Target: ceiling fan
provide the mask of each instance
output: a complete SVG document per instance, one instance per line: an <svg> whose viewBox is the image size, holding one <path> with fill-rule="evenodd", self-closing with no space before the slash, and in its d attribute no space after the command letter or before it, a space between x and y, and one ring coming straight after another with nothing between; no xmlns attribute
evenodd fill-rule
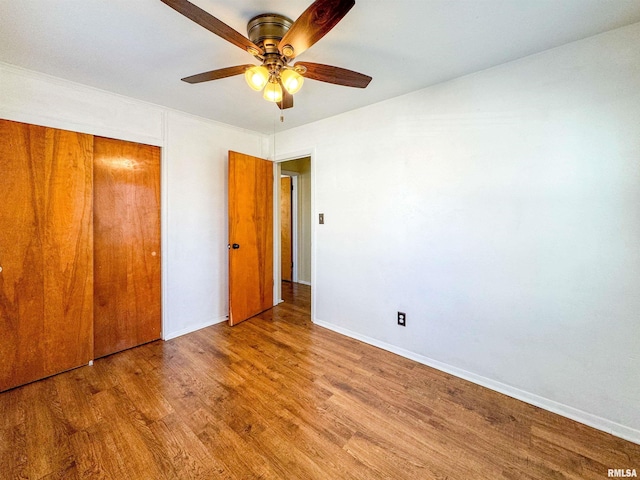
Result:
<svg viewBox="0 0 640 480"><path fill-rule="evenodd" d="M295 22L285 16L273 13L257 15L250 20L247 26L248 38L197 6L186 0L160 0L164 3L191 20L215 34L246 51L260 61L261 65L247 64L218 69L183 78L183 81L193 84L244 74L247 82L251 88L257 91L264 90L263 97L267 100L275 103L282 109L293 107L293 94L300 90L305 78L350 87L365 88L373 77L339 67L309 62L300 62L290 65L292 60L313 45L331 30L348 12L355 4L355 0L317 0L308 7Z"/></svg>

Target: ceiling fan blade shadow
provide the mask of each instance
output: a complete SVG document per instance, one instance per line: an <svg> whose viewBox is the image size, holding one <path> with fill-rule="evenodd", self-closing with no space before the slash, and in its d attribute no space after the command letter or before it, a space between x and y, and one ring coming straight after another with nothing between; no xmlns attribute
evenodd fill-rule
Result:
<svg viewBox="0 0 640 480"><path fill-rule="evenodd" d="M278 46L279 52L291 59L299 55L314 44L330 31L348 12L355 4L355 0L316 0L313 4L309 6L293 24L281 40ZM286 47L292 46L293 51L289 52Z"/></svg>
<svg viewBox="0 0 640 480"><path fill-rule="evenodd" d="M372 77L353 71L338 67L328 65L306 62L297 62L294 67L302 66L306 68L306 72L302 74L303 77L333 84L351 87L362 88L366 88L372 79Z"/></svg>
<svg viewBox="0 0 640 480"><path fill-rule="evenodd" d="M241 65L223 68L201 73L180 79L183 81L192 84L200 83L224 78L232 76L244 74L246 70L255 65L248 64Z"/></svg>
<svg viewBox="0 0 640 480"><path fill-rule="evenodd" d="M260 48L243 35L199 7L186 0L160 0L164 3L191 20L215 34L253 55L265 53Z"/></svg>

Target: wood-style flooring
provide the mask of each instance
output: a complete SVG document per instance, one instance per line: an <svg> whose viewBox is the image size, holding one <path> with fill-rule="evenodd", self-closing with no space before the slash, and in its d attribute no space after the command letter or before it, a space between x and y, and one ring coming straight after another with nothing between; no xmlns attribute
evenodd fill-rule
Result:
<svg viewBox="0 0 640 480"><path fill-rule="evenodd" d="M285 303L233 328L220 324L166 342L158 341L98 360L93 364L0 394L0 478L5 479L373 479L605 479L609 468L640 468L639 446L312 324L309 318L309 288L298 284L284 284Z"/></svg>

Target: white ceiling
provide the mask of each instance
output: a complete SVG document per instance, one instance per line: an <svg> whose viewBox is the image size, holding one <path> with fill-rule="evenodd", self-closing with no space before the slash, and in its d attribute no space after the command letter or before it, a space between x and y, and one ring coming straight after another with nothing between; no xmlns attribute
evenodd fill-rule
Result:
<svg viewBox="0 0 640 480"><path fill-rule="evenodd" d="M278 109L246 86L242 75L196 85L180 82L182 77L218 68L254 62L251 56L182 16L159 0L0 0L0 61L169 107L229 124L265 133L297 126L400 95L625 25L640 22L640 0L358 0L355 6L333 30L296 60L330 64L371 75L374 79L366 90L349 88L308 80L295 98L295 107L285 111L285 123L280 126ZM191 0L246 36L246 22L255 15L268 12L280 13L296 20L312 0Z"/></svg>

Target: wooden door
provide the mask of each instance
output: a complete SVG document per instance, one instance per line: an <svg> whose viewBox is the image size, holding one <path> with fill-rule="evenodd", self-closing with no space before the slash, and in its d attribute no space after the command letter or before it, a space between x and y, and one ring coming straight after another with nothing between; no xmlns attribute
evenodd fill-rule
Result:
<svg viewBox="0 0 640 480"><path fill-rule="evenodd" d="M234 325L272 307L273 303L273 163L262 159L229 151L229 182L228 203L229 225L229 318L229 325Z"/></svg>
<svg viewBox="0 0 640 480"><path fill-rule="evenodd" d="M160 233L160 149L156 147L95 136L94 147L94 253L95 259L94 294L94 345L96 358L161 338L161 290Z"/></svg>
<svg viewBox="0 0 640 480"><path fill-rule="evenodd" d="M0 236L0 391L26 383L88 363L93 357L92 280L93 276L92 235L92 136L83 134L0 120Z"/></svg>
<svg viewBox="0 0 640 480"><path fill-rule="evenodd" d="M284 281L292 281L293 260L292 249L292 178L289 176L283 176L280 180L280 210L281 244L281 279Z"/></svg>

